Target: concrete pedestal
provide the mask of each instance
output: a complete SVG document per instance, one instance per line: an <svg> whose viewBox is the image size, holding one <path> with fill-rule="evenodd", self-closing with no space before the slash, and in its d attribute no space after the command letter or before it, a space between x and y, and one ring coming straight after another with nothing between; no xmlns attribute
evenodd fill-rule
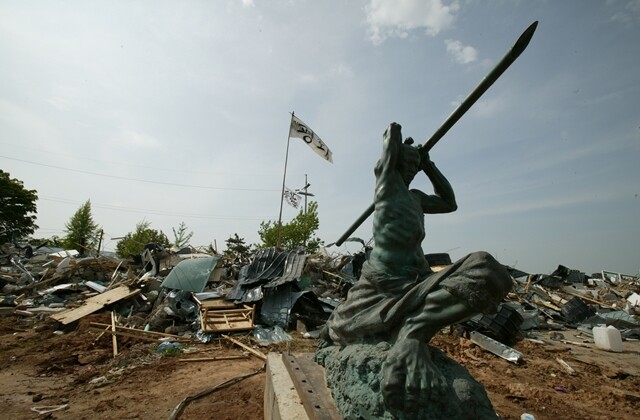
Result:
<svg viewBox="0 0 640 420"><path fill-rule="evenodd" d="M330 391L326 386L326 381L323 367L313 362L313 353L280 354L276 353L269 353L267 361L267 370L264 400L264 420L283 420L298 419L302 420L325 419L330 420L341 419L336 410Z"/></svg>

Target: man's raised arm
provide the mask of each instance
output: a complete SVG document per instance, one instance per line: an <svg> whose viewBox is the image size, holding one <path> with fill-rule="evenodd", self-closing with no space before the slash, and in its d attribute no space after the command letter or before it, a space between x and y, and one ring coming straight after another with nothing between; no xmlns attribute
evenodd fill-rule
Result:
<svg viewBox="0 0 640 420"><path fill-rule="evenodd" d="M432 214L439 213L449 213L457 210L457 205L454 192L449 182L446 178L430 159L428 152L420 150L421 160L420 167L424 172L432 183L434 190L434 195L429 195L418 190L411 190L420 196L423 212Z"/></svg>

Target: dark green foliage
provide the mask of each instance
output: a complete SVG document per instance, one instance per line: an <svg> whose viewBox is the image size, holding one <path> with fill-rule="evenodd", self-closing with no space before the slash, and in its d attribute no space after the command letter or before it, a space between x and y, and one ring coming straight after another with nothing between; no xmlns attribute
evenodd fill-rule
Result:
<svg viewBox="0 0 640 420"><path fill-rule="evenodd" d="M259 235L263 243L259 247L268 247L277 246L278 242L278 236L280 236L280 248L287 250L291 250L298 247L303 247L310 253L315 252L325 243L317 237L315 233L319 227L318 208L317 202L310 202L306 214L303 209L299 213L292 221L279 227L277 222L270 221L261 223L259 231Z"/></svg>
<svg viewBox="0 0 640 420"><path fill-rule="evenodd" d="M166 235L161 231L150 228L150 222L142 221L137 224L135 232L130 232L116 244L116 252L119 257L124 258L128 258L142 253L146 244L151 243L159 244L164 247L170 247L170 242Z"/></svg>
<svg viewBox="0 0 640 420"><path fill-rule="evenodd" d="M173 245L177 248L180 249L188 245L190 240L193 236L193 232L187 233L187 227L185 223L181 222L177 229L172 227L174 237L174 241Z"/></svg>
<svg viewBox="0 0 640 420"><path fill-rule="evenodd" d="M224 255L228 260L233 261L237 259L242 262L246 262L250 259L252 252L252 247L245 244L244 238L239 237L237 233L233 234L235 235L229 237L226 242L227 249L224 251Z"/></svg>
<svg viewBox="0 0 640 420"><path fill-rule="evenodd" d="M90 200L87 200L76 212L65 225L65 229L66 235L62 242L64 248L69 249L76 249L82 257L96 250L98 239L99 226L93 220Z"/></svg>
<svg viewBox="0 0 640 420"><path fill-rule="evenodd" d="M11 179L9 173L0 170L0 244L25 237L33 233L39 227L35 224L37 207L36 202L38 198L36 190L29 190L24 188L23 182L16 179Z"/></svg>

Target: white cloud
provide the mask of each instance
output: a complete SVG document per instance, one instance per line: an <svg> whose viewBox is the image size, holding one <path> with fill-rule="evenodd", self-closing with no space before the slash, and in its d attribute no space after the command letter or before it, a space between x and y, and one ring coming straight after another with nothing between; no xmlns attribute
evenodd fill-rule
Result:
<svg viewBox="0 0 640 420"><path fill-rule="evenodd" d="M114 140L114 144L120 146L124 146L129 149L154 149L160 147L161 145L160 141L153 136L130 129L124 129Z"/></svg>
<svg viewBox="0 0 640 420"><path fill-rule="evenodd" d="M330 68L329 73L332 75L344 77L351 77L355 74L354 73L350 66L344 63L339 63Z"/></svg>
<svg viewBox="0 0 640 420"><path fill-rule="evenodd" d="M494 116L503 111L506 107L505 102L500 98L495 98L487 100L483 100L476 103L472 114L480 118L489 118Z"/></svg>
<svg viewBox="0 0 640 420"><path fill-rule="evenodd" d="M625 3L623 8L616 12L610 17L611 21L626 24L630 24L635 21L640 20L640 0L630 0ZM608 5L616 7L620 3L616 2L608 2Z"/></svg>
<svg viewBox="0 0 640 420"><path fill-rule="evenodd" d="M406 38L411 30L423 28L428 35L435 36L440 32L451 27L455 19L455 14L459 9L458 3L454 1L450 5L446 5L440 0L372 0L365 8L366 12L366 20L369 26L369 33L371 41L376 45L381 44L387 37L395 37Z"/></svg>
<svg viewBox="0 0 640 420"><path fill-rule="evenodd" d="M318 77L314 74L310 73L302 74L299 78L300 83L305 84L317 84L319 80L318 81Z"/></svg>
<svg viewBox="0 0 640 420"><path fill-rule="evenodd" d="M255 5L253 0L241 0L242 6L245 8L254 7Z"/></svg>
<svg viewBox="0 0 640 420"><path fill-rule="evenodd" d="M447 39L445 42L446 48L448 53L452 55L457 62L463 64L467 64L476 61L478 58L478 52L474 47L468 46L463 45L460 41L451 39Z"/></svg>

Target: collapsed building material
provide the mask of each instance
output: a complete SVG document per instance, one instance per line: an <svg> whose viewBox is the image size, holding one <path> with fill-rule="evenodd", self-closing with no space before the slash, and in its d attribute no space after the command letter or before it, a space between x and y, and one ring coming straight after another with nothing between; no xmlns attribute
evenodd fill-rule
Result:
<svg viewBox="0 0 640 420"><path fill-rule="evenodd" d="M199 303L200 309L200 320L202 331L206 333L217 333L237 331L250 330L254 328L255 310L254 306L250 306L245 304L238 304L222 299L214 299L204 301Z"/></svg>
<svg viewBox="0 0 640 420"><path fill-rule="evenodd" d="M517 309L507 304L503 303L498 306L498 311L494 314L480 314L474 317L465 323L466 327L472 330L481 330L490 336L502 342L506 342L510 341L518 335L524 319Z"/></svg>
<svg viewBox="0 0 640 420"><path fill-rule="evenodd" d="M241 355L238 355L234 356L223 356L199 358L192 358L178 359L178 361L183 362L200 362L213 361L230 360L247 359L248 357L249 356Z"/></svg>
<svg viewBox="0 0 640 420"><path fill-rule="evenodd" d="M566 362L562 359L560 358L556 358L556 360L571 376L576 375L576 371Z"/></svg>
<svg viewBox="0 0 640 420"><path fill-rule="evenodd" d="M250 347L231 337L227 335L222 334L222 337L226 339L232 343L238 345L252 354L265 361L267 360L267 356L263 353L253 349Z"/></svg>
<svg viewBox="0 0 640 420"><path fill-rule="evenodd" d="M271 326L280 326L286 329L291 328L299 319L309 326L308 328L313 329L326 321L328 317L317 297L312 291L298 291L296 287L290 284L277 288L266 289L261 310L261 317L262 321Z"/></svg>
<svg viewBox="0 0 640 420"><path fill-rule="evenodd" d="M221 270L215 270L221 262L221 258L217 256L209 256L209 257L184 260L177 264L166 277L161 286L167 288L198 293L202 292L209 281L217 281L216 277L219 281Z"/></svg>
<svg viewBox="0 0 640 420"><path fill-rule="evenodd" d="M514 349L488 337L483 334L476 331L470 332L470 340L482 348L510 362L517 364L523 360L523 354L520 352Z"/></svg>
<svg viewBox="0 0 640 420"><path fill-rule="evenodd" d="M113 325L94 322L90 322L90 328L99 329L108 334L123 336L154 342L169 339L180 342L195 342L196 340L186 337L169 334L143 330L121 326L115 325L115 332L111 330Z"/></svg>
<svg viewBox="0 0 640 420"><path fill-rule="evenodd" d="M92 297L86 300L80 307L59 312L51 315L51 318L65 325L69 324L97 311L111 304L122 300L127 299L140 293L141 289L131 289L127 286L120 286L118 287L107 291L101 294Z"/></svg>
<svg viewBox="0 0 640 420"><path fill-rule="evenodd" d="M550 275L554 277L558 277L567 282L572 283L586 283L587 276L583 273L578 270L568 268L560 264L557 269Z"/></svg>
<svg viewBox="0 0 640 420"><path fill-rule="evenodd" d="M243 276L227 296L228 299L240 302L254 302L263 298L262 292L263 288L276 288L285 284L299 280L305 263L306 257L303 251L297 250L286 252L280 252L272 247L257 252L254 257L251 263L245 271L241 273Z"/></svg>
<svg viewBox="0 0 640 420"><path fill-rule="evenodd" d="M594 315L595 311L588 307L581 299L577 297L573 297L562 307L561 312L565 319L570 323L574 323L582 321L587 318Z"/></svg>

